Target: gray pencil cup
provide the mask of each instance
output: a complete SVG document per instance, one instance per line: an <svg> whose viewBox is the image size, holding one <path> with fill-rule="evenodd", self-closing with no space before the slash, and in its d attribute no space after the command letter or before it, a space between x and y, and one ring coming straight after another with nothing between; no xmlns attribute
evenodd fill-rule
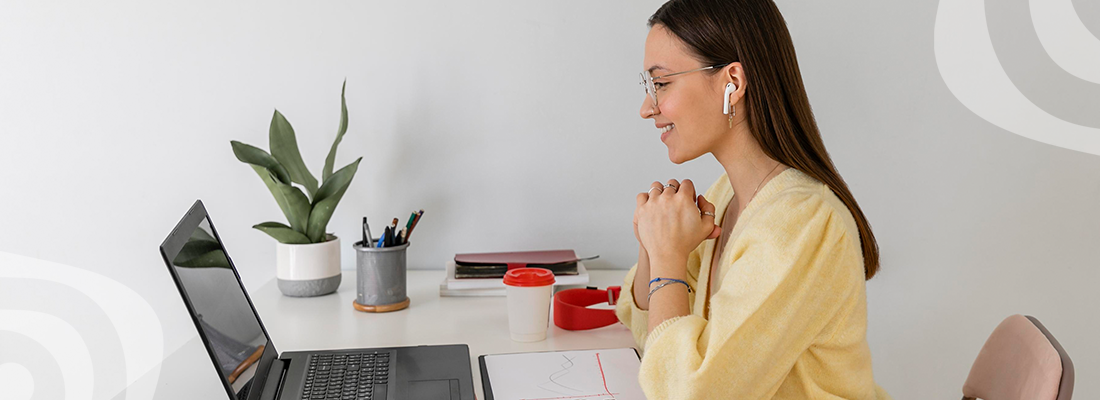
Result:
<svg viewBox="0 0 1100 400"><path fill-rule="evenodd" d="M366 312L386 312L400 310L409 307L410 301L406 293L406 253L409 243L396 246L379 248L373 247L364 247L360 241L353 246L356 251L357 265L357 299L352 303L356 310Z"/></svg>

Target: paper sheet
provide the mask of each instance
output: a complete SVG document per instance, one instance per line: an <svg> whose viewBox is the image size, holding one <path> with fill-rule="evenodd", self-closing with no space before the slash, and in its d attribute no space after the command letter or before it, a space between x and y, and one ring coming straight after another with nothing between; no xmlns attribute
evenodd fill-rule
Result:
<svg viewBox="0 0 1100 400"><path fill-rule="evenodd" d="M494 400L644 400L645 398L637 379L641 362L633 348L591 350L509 354L485 356L485 366Z"/></svg>

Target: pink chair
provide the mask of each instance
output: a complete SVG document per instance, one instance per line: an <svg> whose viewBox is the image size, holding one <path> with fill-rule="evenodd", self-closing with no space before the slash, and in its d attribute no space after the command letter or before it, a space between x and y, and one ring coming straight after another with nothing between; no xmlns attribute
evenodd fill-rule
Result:
<svg viewBox="0 0 1100 400"><path fill-rule="evenodd" d="M1036 318L1017 314L1006 318L992 333L978 354L963 388L963 400L981 399L986 400L1071 400L1074 378L1072 361L1059 343Z"/></svg>

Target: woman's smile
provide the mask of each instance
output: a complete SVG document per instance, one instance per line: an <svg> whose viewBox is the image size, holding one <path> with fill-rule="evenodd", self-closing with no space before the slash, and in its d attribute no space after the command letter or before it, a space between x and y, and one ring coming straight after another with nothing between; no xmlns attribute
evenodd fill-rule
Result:
<svg viewBox="0 0 1100 400"><path fill-rule="evenodd" d="M663 143L666 139L671 133L675 126L674 124L670 124L663 127L659 128L662 133L660 138Z"/></svg>

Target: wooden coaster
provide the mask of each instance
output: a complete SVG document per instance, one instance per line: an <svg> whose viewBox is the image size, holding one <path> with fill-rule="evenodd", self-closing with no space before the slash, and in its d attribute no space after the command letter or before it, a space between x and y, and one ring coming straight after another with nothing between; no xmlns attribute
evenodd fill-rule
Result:
<svg viewBox="0 0 1100 400"><path fill-rule="evenodd" d="M395 311L404 309L408 307L411 299L407 298L404 301L397 303L386 305L371 306L359 304L356 300L353 300L353 307L358 311L364 312L379 313Z"/></svg>

